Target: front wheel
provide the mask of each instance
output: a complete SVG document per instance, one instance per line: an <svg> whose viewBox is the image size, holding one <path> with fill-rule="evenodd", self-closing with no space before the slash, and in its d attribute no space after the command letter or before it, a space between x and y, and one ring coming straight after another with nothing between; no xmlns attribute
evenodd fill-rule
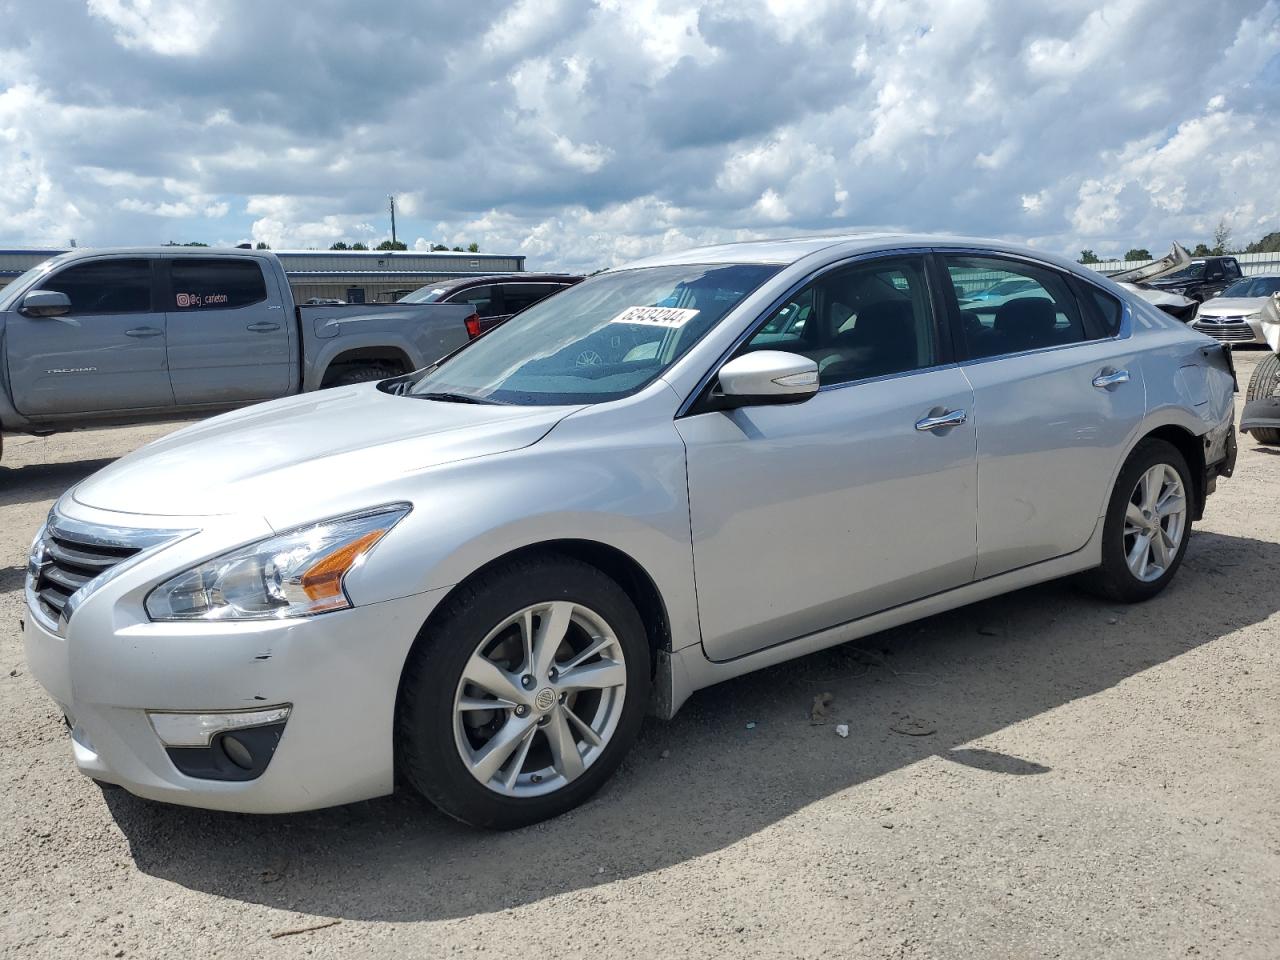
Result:
<svg viewBox="0 0 1280 960"><path fill-rule="evenodd" d="M1101 566L1086 575L1083 582L1091 591L1128 604L1154 598L1171 580L1182 561L1191 532L1192 500L1194 489L1185 459L1175 446L1160 439L1147 439L1138 444L1121 470L1108 505L1104 523Z"/></svg>
<svg viewBox="0 0 1280 960"><path fill-rule="evenodd" d="M650 687L649 646L641 618L626 593L600 570L569 557L556 556L517 561L494 570L475 586L464 586L428 624L410 656L401 685L397 722L397 764L408 781L445 813L472 825L502 829L518 827L567 812L593 794L615 769L639 732Z"/></svg>

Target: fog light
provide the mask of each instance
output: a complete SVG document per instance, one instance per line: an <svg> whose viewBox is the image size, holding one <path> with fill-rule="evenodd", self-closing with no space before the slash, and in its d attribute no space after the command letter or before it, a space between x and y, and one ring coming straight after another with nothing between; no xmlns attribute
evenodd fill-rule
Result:
<svg viewBox="0 0 1280 960"><path fill-rule="evenodd" d="M221 747L231 761L239 767L245 770L252 770L254 766L253 756L249 749L238 739L232 735L228 734L221 737Z"/></svg>
<svg viewBox="0 0 1280 960"><path fill-rule="evenodd" d="M214 736L231 731L282 723L288 719L291 705L286 704L273 707L251 710L214 713L186 712L148 712L148 718L155 732L166 747L208 747Z"/></svg>

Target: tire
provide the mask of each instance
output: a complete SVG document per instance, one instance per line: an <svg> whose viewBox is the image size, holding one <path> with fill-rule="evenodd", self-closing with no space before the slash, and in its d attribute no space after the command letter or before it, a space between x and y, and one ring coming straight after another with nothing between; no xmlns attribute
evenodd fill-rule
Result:
<svg viewBox="0 0 1280 960"><path fill-rule="evenodd" d="M1092 592L1112 600L1128 603L1145 601L1159 594L1172 579L1183 559L1191 533L1192 499L1195 495L1190 472L1183 455L1171 444L1163 440L1148 438L1139 443L1121 469L1107 507L1104 523L1101 565L1081 578L1083 585ZM1134 534L1136 526L1143 512L1142 496L1141 481L1149 472L1161 467L1165 470L1163 481L1169 484L1156 490L1155 503L1167 489L1170 497L1174 497L1171 470L1181 488L1182 511L1171 554L1169 541L1174 532L1174 515L1152 518L1166 534L1162 537L1164 560L1162 564L1154 546L1143 551L1138 548L1138 538L1146 534ZM1130 562L1131 553L1138 558L1137 565L1146 567L1145 576L1138 576Z"/></svg>
<svg viewBox="0 0 1280 960"><path fill-rule="evenodd" d="M1246 389L1246 403L1262 398L1274 396L1280 384L1280 356L1270 352L1256 367ZM1257 443L1268 445L1280 445L1280 428L1257 428L1250 430L1250 434Z"/></svg>
<svg viewBox="0 0 1280 960"><path fill-rule="evenodd" d="M348 367L335 377L327 386L332 387L345 386L388 379L401 375L401 371L397 368L385 363L369 363Z"/></svg>
<svg viewBox="0 0 1280 960"><path fill-rule="evenodd" d="M650 684L650 649L642 620L627 594L600 570L568 556L552 554L505 563L455 592L421 630L402 675L396 718L396 755L399 774L444 813L471 825L496 829L514 829L562 814L587 800L612 774L638 735L647 703ZM545 624L558 637L557 623L568 624L562 640L552 645L551 670L536 666L545 647L534 646L532 670L524 633L537 636ZM601 689L574 689L572 677L584 678L593 668L602 683ZM574 669L568 665L597 643L608 645ZM475 709L500 693L511 706ZM592 727L594 744L568 714ZM483 676L484 688L463 677ZM505 752L489 745L514 744ZM537 674L533 684L520 679ZM605 678L622 685L603 686Z"/></svg>

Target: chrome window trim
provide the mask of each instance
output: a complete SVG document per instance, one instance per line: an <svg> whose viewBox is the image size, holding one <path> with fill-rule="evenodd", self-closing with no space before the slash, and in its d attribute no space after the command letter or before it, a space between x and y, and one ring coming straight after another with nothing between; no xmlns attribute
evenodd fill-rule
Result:
<svg viewBox="0 0 1280 960"><path fill-rule="evenodd" d="M152 555L158 549L198 533L196 529L133 528L89 523L62 516L55 505L50 511L39 541L33 551L33 560L28 563L24 591L29 612L43 628L59 637L65 637L67 625L77 609L91 594ZM51 620L45 613L34 590L44 565L44 537L50 532L70 541L87 545L137 550L138 552L105 570L85 583L70 596L57 621Z"/></svg>
<svg viewBox="0 0 1280 960"><path fill-rule="evenodd" d="M719 370L758 329L760 325L773 315L790 297L823 274L846 266L878 259L907 255L925 257L932 251L932 247L910 246L863 252L829 262L814 269L791 285L777 297L746 326L743 331L704 373L690 393L684 398L673 419L680 419L691 414L690 410ZM869 381L862 380L829 385L831 388ZM945 324L948 320L934 316L935 324ZM884 379L902 374L890 374L883 377L869 379ZM913 373L932 368L921 368L904 373ZM818 393L828 388L820 385Z"/></svg>

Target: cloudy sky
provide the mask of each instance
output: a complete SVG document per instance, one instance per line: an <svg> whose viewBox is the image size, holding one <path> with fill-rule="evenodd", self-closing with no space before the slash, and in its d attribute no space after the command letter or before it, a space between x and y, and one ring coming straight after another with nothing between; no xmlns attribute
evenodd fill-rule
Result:
<svg viewBox="0 0 1280 960"><path fill-rule="evenodd" d="M1084 246L1105 254L1207 240L1222 217L1242 243L1280 227L1280 0L1053 0L706 0L520 0L516 2L266 3L252 0L0 0L0 245L266 241L273 247L326 247L338 240L374 243L389 236L385 197L399 197L398 235L409 244L478 242L485 251L525 253L531 267L595 268L660 250L726 239L886 227L1004 237L1075 255Z"/></svg>

